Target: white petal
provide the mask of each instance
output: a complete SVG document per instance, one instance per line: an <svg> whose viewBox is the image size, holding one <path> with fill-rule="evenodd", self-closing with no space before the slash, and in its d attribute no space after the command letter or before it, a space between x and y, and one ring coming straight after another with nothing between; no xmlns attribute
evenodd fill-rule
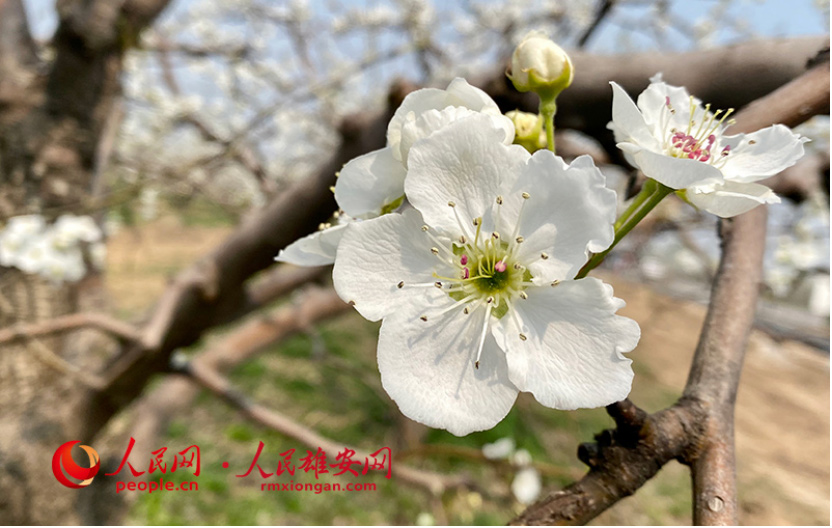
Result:
<svg viewBox="0 0 832 528"><path fill-rule="evenodd" d="M691 97L685 88L669 85L663 82L653 82L638 96L637 105L644 116L646 122L660 142L666 139L662 134L671 134L670 130L674 128L678 130L686 130L689 124L691 116ZM701 101L696 97L692 98L694 113L704 116L704 109L700 107ZM666 108L669 100L670 108Z"/></svg>
<svg viewBox="0 0 832 528"><path fill-rule="evenodd" d="M409 202L421 212L427 224L450 233L459 233L460 229L454 210L467 224L466 229L473 231L469 221L482 216L484 230L490 230L493 226L491 215L496 197L512 187L526 161L530 156L524 148L518 145L503 145L504 133L488 115L477 114L456 121L415 144L411 150L408 163L408 176L405 182L405 189ZM450 208L448 202L455 202L456 208Z"/></svg>
<svg viewBox="0 0 832 528"><path fill-rule="evenodd" d="M447 90L443 90L430 88L417 90L407 95L389 123L387 134L388 144L393 150L394 157L399 160L404 160L407 154L400 149L403 126L408 119L415 120L423 113L430 110L442 110L450 106L463 107L474 111L502 117L499 107L484 91L470 85L463 78L456 78L449 85ZM506 131L506 137L511 136L507 143L513 141L514 128L510 121L502 120L502 125Z"/></svg>
<svg viewBox="0 0 832 528"><path fill-rule="evenodd" d="M463 78L458 77L451 82L446 90L450 99L450 104L457 106L462 106L475 111L495 114L500 115L502 114L498 106L488 94L479 88L472 86Z"/></svg>
<svg viewBox="0 0 832 528"><path fill-rule="evenodd" d="M573 278L587 260L588 251L599 252L609 247L614 237L613 227L617 205L615 192L605 187L605 178L589 156L580 156L569 167L549 150L542 150L535 153L520 175L505 204L505 208L515 208L522 204L521 192L528 192L530 197L525 203L518 232L525 239L518 249L518 261L526 265L536 279L547 284L553 281ZM513 228L515 215L505 214L509 225ZM541 259L541 253L547 254L549 258ZM508 231L508 226L501 231Z"/></svg>
<svg viewBox="0 0 832 528"><path fill-rule="evenodd" d="M722 138L720 149L731 144L731 150L722 169L726 179L742 182L753 182L774 175L795 164L805 154L803 145L808 139L792 132L788 127L779 124L748 134Z"/></svg>
<svg viewBox="0 0 832 528"><path fill-rule="evenodd" d="M633 376L631 361L620 354L635 348L640 336L640 331L636 321L614 314L625 303L613 297L612 288L596 278L585 278L577 281L566 281L556 286L531 287L527 289L528 299L516 302L517 319L508 314L492 327L498 343L506 352L510 380L521 390L531 392L540 403L546 406L566 410L604 406L626 398L629 393ZM518 336L521 332L528 338L524 341ZM516 327L518 318L522 328Z"/></svg>
<svg viewBox="0 0 832 528"><path fill-rule="evenodd" d="M317 232L297 240L279 252L275 260L301 266L319 266L328 265L334 262L337 248L349 223L344 223Z"/></svg>
<svg viewBox="0 0 832 528"><path fill-rule="evenodd" d="M765 186L754 183L742 183L730 181L726 181L722 184L702 186L695 186L688 189L686 195L688 200L698 208L724 218L732 217L746 212L762 204L780 203L780 199L772 190Z"/></svg>
<svg viewBox="0 0 832 528"><path fill-rule="evenodd" d="M674 157L662 154L658 154L645 149L637 150L619 143L618 147L630 153L637 167L647 176L673 189L684 189L693 185L715 183L723 181L722 173L715 167L707 163L696 160Z"/></svg>
<svg viewBox="0 0 832 528"><path fill-rule="evenodd" d="M371 321L376 321L392 312L408 296L423 297L426 290L411 287L416 283L430 284L436 280L432 275L434 268L441 262L430 250L432 246L427 236L421 229L423 222L417 210L409 209L400 214L393 213L374 219L354 223L339 244L333 275L335 290L344 301L353 303L360 314ZM405 286L399 289L398 284L403 281Z"/></svg>
<svg viewBox="0 0 832 528"><path fill-rule="evenodd" d="M654 137L643 116L627 93L616 82L610 82L613 90L612 121L608 127L614 131L617 142L632 142L643 148L659 151L660 142Z"/></svg>
<svg viewBox="0 0 832 528"><path fill-rule="evenodd" d="M404 180L406 173L404 166L393 157L392 148L383 148L353 159L344 166L335 184L335 198L340 208L347 214L355 218L365 218L379 216L383 208L401 198L404 194Z"/></svg>
<svg viewBox="0 0 832 528"><path fill-rule="evenodd" d="M479 113L467 108L456 106L451 106L441 110L428 110L417 116L413 114L408 114L401 129L401 139L399 147L399 157L406 168L409 150L415 142L428 136L455 121ZM514 140L514 125L510 119L502 115L480 114L489 116L494 126L502 129L505 135L503 140L503 144L510 145Z"/></svg>
<svg viewBox="0 0 832 528"><path fill-rule="evenodd" d="M438 317L432 317L430 313L453 301L443 292L432 288L420 302L405 303L400 309L385 318L380 333L378 347L378 361L383 386L405 415L414 420L432 427L445 429L458 436L492 428L507 415L516 398L517 390L508 379L505 355L496 345L493 337L487 335L478 370L474 365L483 319L483 309L465 316L460 308ZM426 313L428 320L423 322L420 317Z"/></svg>
<svg viewBox="0 0 832 528"><path fill-rule="evenodd" d="M519 470L515 476L511 485L512 492L517 500L524 505L530 504L536 500L542 489L541 477L537 470L531 467L526 467Z"/></svg>

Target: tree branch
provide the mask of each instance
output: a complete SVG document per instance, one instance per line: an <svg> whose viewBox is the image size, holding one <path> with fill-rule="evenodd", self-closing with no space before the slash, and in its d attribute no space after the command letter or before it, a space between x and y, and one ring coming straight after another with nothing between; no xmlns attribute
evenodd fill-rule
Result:
<svg viewBox="0 0 832 528"><path fill-rule="evenodd" d="M95 397L89 416L91 431L96 432L112 414L136 397L153 374L167 370L170 356L177 348L187 346L198 340L206 329L231 321L245 312L253 300L245 286L246 281L256 273L271 266L278 251L293 241L315 230L337 207L329 188L334 182L335 173L349 160L365 152L383 146L387 124L392 114L392 109L374 117L346 119L341 126L342 144L331 160L319 170L318 174L288 188L258 214L242 224L221 246L180 275L164 293L150 320L144 327L141 345L134 347L114 362L107 370L108 389ZM403 97L395 89L391 94L391 109L395 108Z"/></svg>
<svg viewBox="0 0 832 528"><path fill-rule="evenodd" d="M138 329L129 324L100 313L87 313L81 312L67 315L41 322L23 325L17 325L4 329L0 329L0 345L20 341L51 336L69 331L90 327L112 335L121 340L131 342L138 342L141 336Z"/></svg>
<svg viewBox="0 0 832 528"><path fill-rule="evenodd" d="M584 524L619 500L635 492L668 461L675 458L691 466L694 498L694 521L698 524L737 524L733 423L734 405L747 338L753 323L765 238L765 207L758 208L723 224L723 252L707 315L683 397L673 407L648 416L627 401L608 407L608 412L616 419L617 429L598 434L596 443L581 445L578 457L591 467L587 475L562 491L551 494L526 510L513 524ZM796 126L816 113L829 112L829 65L828 61L752 104L738 114L732 132L750 132L774 123Z"/></svg>
<svg viewBox="0 0 832 528"><path fill-rule="evenodd" d="M354 450L358 459L369 457L370 453L359 448L351 448L331 440L275 411L250 401L234 388L230 382L213 369L203 364L194 363L184 368L183 373L196 383L205 388L239 410L243 415L262 426L278 432L303 444L314 449L319 447L327 453L327 457L333 460L336 454L347 448ZM398 480L423 487L437 496L448 489L470 485L469 478L462 476L449 476L422 470L399 464L393 466L393 473Z"/></svg>
<svg viewBox="0 0 832 528"><path fill-rule="evenodd" d="M734 408L747 341L754 321L764 253L767 211L763 206L721 223L721 235L723 242L723 254L713 287L709 308L683 396L703 402L706 406L706 441L691 465L693 481L694 523L698 525L738 524L734 444ZM730 129L730 133L751 132L774 122L795 126L816 114L829 111L829 62L814 68L801 77L751 105L737 116L735 125Z"/></svg>

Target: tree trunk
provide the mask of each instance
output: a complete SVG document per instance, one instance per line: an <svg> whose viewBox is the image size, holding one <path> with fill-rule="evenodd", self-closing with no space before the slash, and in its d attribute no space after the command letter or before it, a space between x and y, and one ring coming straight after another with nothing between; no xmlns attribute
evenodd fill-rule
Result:
<svg viewBox="0 0 832 528"><path fill-rule="evenodd" d="M101 140L112 129L108 119L119 100L123 50L161 10L167 1L58 1L60 23L52 42L55 57L48 65L38 61L21 0L0 0L0 218L33 213L51 220L64 213L92 214L94 192L102 163ZM85 372L96 372L118 350L91 330L65 336L21 342L0 346L0 522L7 524L84 524L112 522L119 509L109 485L106 492L100 478L81 490L65 488L52 476L51 459L58 446L72 439L88 443L91 435L84 425L93 392L79 376L66 368L67 363ZM91 273L79 283L57 287L44 279L9 268L0 268L0 327L45 320L85 308L101 310L104 299L101 277Z"/></svg>

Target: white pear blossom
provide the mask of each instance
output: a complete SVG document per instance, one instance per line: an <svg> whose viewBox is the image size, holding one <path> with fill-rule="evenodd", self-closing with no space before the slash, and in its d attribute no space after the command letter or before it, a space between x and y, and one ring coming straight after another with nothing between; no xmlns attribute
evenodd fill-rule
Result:
<svg viewBox="0 0 832 528"><path fill-rule="evenodd" d="M60 216L53 225L47 226L44 217L40 215L26 215L11 218L4 229L0 230L0 266L15 267L26 273L39 275L56 284L79 281L87 272L81 247L81 243L89 243L92 262L101 262L105 249L102 239L102 233L91 217L87 216L67 215Z"/></svg>
<svg viewBox="0 0 832 528"><path fill-rule="evenodd" d="M334 225L322 225L318 232L298 240L280 252L276 260L304 266L327 265L334 261L335 251L347 225L352 221L370 219L395 211L404 201L404 182L407 171L409 150L413 144L455 121L477 115L486 115L503 133L502 142L510 145L514 138L514 125L510 119L502 115L496 103L483 91L470 85L463 78L455 78L445 90L431 88L414 91L405 98L388 125L386 147L351 160L341 170L334 189L336 202L343 213Z"/></svg>
<svg viewBox="0 0 832 528"><path fill-rule="evenodd" d="M5 228L0 231L0 266L15 267L24 248L41 234L45 228L45 219L40 215L22 215L13 217L9 219Z"/></svg>
<svg viewBox="0 0 832 528"><path fill-rule="evenodd" d="M688 94L686 88L667 85L656 75L635 104L618 84L612 82L613 96L612 121L608 127L614 132L618 145L629 161L647 176L671 188L684 191L685 198L696 207L722 217L731 217L745 212L761 204L778 203L779 199L769 188L755 182L776 174L793 164L803 156L803 143L809 140L794 133L785 125L774 125L749 134L724 135L734 109L711 111L710 104L702 105L700 100Z"/></svg>
<svg viewBox="0 0 832 528"><path fill-rule="evenodd" d="M86 242L91 243L100 241L102 238L102 233L91 216L78 216L67 214L59 217L51 229L52 233L52 243L59 249L68 249L74 247L80 242Z"/></svg>
<svg viewBox="0 0 832 528"><path fill-rule="evenodd" d="M604 187L604 177L586 155L569 166L547 150L531 155L519 145L504 145L505 134L487 115L457 121L412 145L405 191L413 209L350 225L339 245L333 275L336 291L370 321L383 319L378 346L378 358L383 386L405 415L417 421L461 435L493 427L508 413L519 391L530 391L542 405L562 409L603 406L627 397L633 375L630 361L621 354L636 347L640 330L634 321L614 314L625 303L613 297L612 288L596 278L572 280L587 259L588 251L599 252L611 245L616 207L615 194Z"/></svg>

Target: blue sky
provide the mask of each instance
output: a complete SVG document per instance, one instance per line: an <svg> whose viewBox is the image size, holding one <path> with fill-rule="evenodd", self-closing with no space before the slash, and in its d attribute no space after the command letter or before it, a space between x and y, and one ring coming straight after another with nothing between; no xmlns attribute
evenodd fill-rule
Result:
<svg viewBox="0 0 832 528"><path fill-rule="evenodd" d="M731 11L732 15L744 19L758 34L773 37L828 34L828 19L815 8L813 0L736 0ZM24 0L34 35L40 39L48 38L55 29L56 17L54 10L54 0ZM673 2L673 12L680 16L698 19L715 4L717 0L688 0ZM339 3L352 6L371 5L379 3L372 0L347 0ZM599 32L597 45L603 50L604 47L607 30ZM731 35L721 35L717 42L731 40ZM178 4L195 0L177 0Z"/></svg>

